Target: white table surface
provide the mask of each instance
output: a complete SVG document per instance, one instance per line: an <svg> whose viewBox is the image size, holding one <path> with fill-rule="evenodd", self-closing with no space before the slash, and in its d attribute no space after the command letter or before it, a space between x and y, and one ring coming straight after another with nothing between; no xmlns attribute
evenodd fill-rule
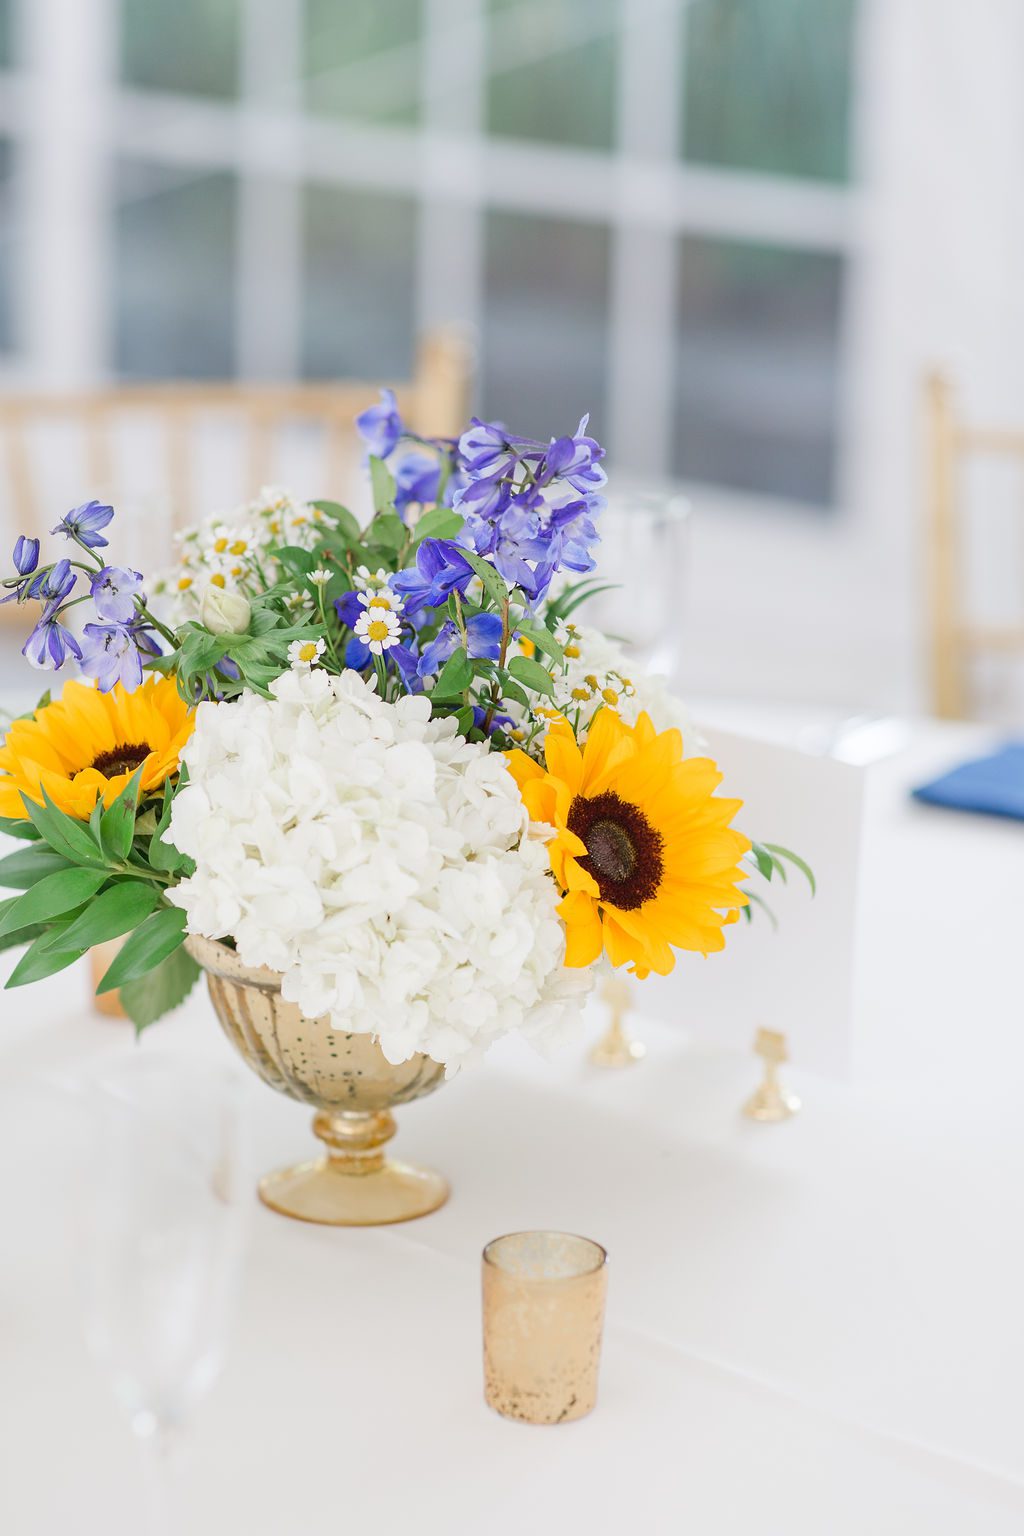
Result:
<svg viewBox="0 0 1024 1536"><path fill-rule="evenodd" d="M737 1113L757 1074L750 1058L688 1045L684 1031L646 1025L649 1058L626 1074L586 1067L581 1046L552 1067L515 1046L398 1116L400 1151L449 1175L452 1200L431 1218L391 1229L321 1230L255 1208L230 1357L221 1381L197 1412L182 1472L183 1532L286 1536L305 1530L453 1533L784 1533L788 1536L999 1536L1024 1529L1024 1235L1024 1034L1019 977L1024 896L1024 827L911 806L905 788L971 744L968 733L923 729L909 750L872 771L867 828L867 926L863 947L869 1075L849 1087L789 1072L806 1108L783 1127L752 1126ZM78 970L0 999L0 1532L7 1536L138 1532L140 1475L130 1435L81 1340L67 1228L67 1197L76 1154L75 1124L51 1078L135 1049L128 1026L91 1015ZM548 1430L509 1423L487 1411L480 1392L479 1251L488 1237L525 1226L565 1227L599 1238L612 1255L600 1404L590 1419ZM255 1165L263 1170L308 1154L307 1112L253 1083ZM230 1055L200 991L140 1048Z"/></svg>

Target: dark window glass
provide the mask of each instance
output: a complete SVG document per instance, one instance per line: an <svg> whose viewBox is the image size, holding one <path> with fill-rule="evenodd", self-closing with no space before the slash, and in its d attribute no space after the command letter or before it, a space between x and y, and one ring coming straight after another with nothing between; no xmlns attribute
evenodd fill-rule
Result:
<svg viewBox="0 0 1024 1536"><path fill-rule="evenodd" d="M121 75L126 84L147 89L228 98L238 95L241 22L241 0L122 0L121 39Z"/></svg>
<svg viewBox="0 0 1024 1536"><path fill-rule="evenodd" d="M693 237L680 241L673 470L686 478L824 507L834 501L843 262L838 256Z"/></svg>
<svg viewBox="0 0 1024 1536"><path fill-rule="evenodd" d="M14 319L16 309L14 292L17 231L15 210L13 204L13 173L14 151L9 140L0 139L0 351L10 351L15 344Z"/></svg>
<svg viewBox="0 0 1024 1536"><path fill-rule="evenodd" d="M618 6L611 0L507 0L489 0L487 128L493 134L599 149L611 149L615 138L616 32Z"/></svg>
<svg viewBox="0 0 1024 1536"><path fill-rule="evenodd" d="M483 409L487 417L504 420L517 434L547 436L573 432L583 411L592 412L591 430L601 437L605 424L609 242L607 231L601 226L495 211L488 216L481 382Z"/></svg>
<svg viewBox="0 0 1024 1536"><path fill-rule="evenodd" d="M849 180L850 143L849 122L855 0L702 0L686 7L684 27L685 62L683 152L687 160L726 167L843 182Z"/></svg>
<svg viewBox="0 0 1024 1536"><path fill-rule="evenodd" d="M306 0L304 45L307 105L315 112L353 119L412 124L419 118L421 5L419 0Z"/></svg>
<svg viewBox="0 0 1024 1536"><path fill-rule="evenodd" d="M120 374L131 377L229 377L234 373L235 347L234 341L235 255L237 188L235 178L227 173L201 174L186 168L171 169L146 162L122 161L117 170L113 294L116 364Z"/></svg>
<svg viewBox="0 0 1024 1536"><path fill-rule="evenodd" d="M415 202L409 198L315 185L306 189L305 226L305 280L303 290L303 364L306 375L314 377L412 377L415 330Z"/></svg>

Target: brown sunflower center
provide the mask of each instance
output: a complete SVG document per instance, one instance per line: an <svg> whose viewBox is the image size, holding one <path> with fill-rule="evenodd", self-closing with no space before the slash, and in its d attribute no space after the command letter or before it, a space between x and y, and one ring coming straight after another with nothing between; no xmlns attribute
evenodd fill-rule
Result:
<svg viewBox="0 0 1024 1536"><path fill-rule="evenodd" d="M601 899L623 910L633 910L656 895L664 874L663 837L638 807L609 792L589 798L578 796L570 805L567 827L585 843L588 853L577 861L597 882Z"/></svg>
<svg viewBox="0 0 1024 1536"><path fill-rule="evenodd" d="M119 744L109 750L99 754L94 759L91 766L106 777L111 778L126 772L133 772L146 758L153 749L146 743Z"/></svg>

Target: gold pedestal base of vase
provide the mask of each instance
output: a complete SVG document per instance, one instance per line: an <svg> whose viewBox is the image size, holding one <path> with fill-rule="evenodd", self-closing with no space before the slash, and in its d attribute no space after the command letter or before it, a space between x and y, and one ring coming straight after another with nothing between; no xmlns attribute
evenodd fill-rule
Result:
<svg viewBox="0 0 1024 1536"><path fill-rule="evenodd" d="M258 1184L260 1200L273 1210L299 1220L337 1226L366 1226L403 1222L435 1211L448 1199L448 1185L438 1173L386 1159L383 1148L396 1132L391 1108L433 1092L444 1080L444 1067L421 1053L398 1065L387 1062L374 1036L335 1028L328 1017L310 1021L280 995L281 977L268 969L243 965L236 953L218 942L193 936L186 941L189 951L206 972L210 996L223 1030L244 1060L270 1087L317 1110L312 1127L326 1148L326 1155L269 1174Z"/></svg>
<svg viewBox="0 0 1024 1536"><path fill-rule="evenodd" d="M449 1186L438 1173L385 1158L381 1147L395 1134L395 1122L389 1112L363 1115L319 1113L313 1120L314 1131L328 1146L328 1155L281 1170L261 1179L258 1188L261 1201L275 1211L307 1222L343 1226L363 1226L397 1223L423 1216L439 1208L448 1198Z"/></svg>

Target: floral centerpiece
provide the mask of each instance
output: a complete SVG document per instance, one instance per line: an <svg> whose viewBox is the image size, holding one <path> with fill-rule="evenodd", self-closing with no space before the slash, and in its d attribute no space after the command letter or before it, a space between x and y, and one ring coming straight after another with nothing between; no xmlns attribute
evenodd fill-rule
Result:
<svg viewBox="0 0 1024 1536"><path fill-rule="evenodd" d="M111 507L90 501L65 515L53 529L66 551L44 563L38 539L19 537L4 596L37 612L23 655L34 667L57 672L72 660L83 675L9 728L0 751L0 817L23 846L0 861L0 881L21 892L0 906L0 943L28 945L6 985L20 986L59 971L101 941L124 940L99 989L116 989L139 1030L180 1002L205 967L221 1018L241 1019L238 986L270 988L306 1052L335 1040L371 1042L386 1066L428 1062L427 1075L451 1074L512 1029L547 1045L573 1028L600 959L643 976L671 971L679 950L711 954L752 897L747 876L771 877L796 855L751 841L731 825L742 801L717 795L721 774L707 757L685 754L679 707L660 681L636 674L619 645L583 622L579 613L598 585L592 574L605 483L604 452L582 420L573 435L533 441L476 418L458 440L417 438L387 392L356 421L366 443L374 512L365 524L344 506L267 491L249 506L180 534L178 565L150 580L107 559ZM295 1058L281 1065L280 1031L256 1064L266 1078L295 1093Z"/></svg>

